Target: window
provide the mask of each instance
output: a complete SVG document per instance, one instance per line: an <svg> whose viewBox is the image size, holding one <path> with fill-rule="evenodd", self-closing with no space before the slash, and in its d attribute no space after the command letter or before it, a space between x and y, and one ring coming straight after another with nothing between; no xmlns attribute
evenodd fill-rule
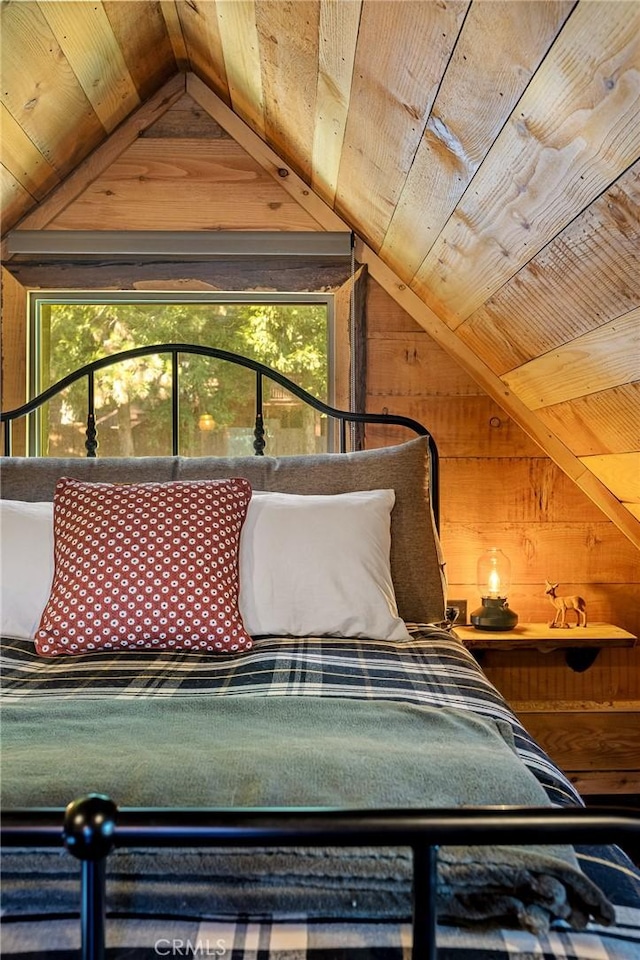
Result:
<svg viewBox="0 0 640 960"><path fill-rule="evenodd" d="M246 294L66 293L44 294L40 290L30 296L29 388L31 397L84 364L105 355L148 344L174 342L205 344L248 356L270 365L325 402L333 404L333 297L329 294ZM95 374L95 408L100 456L138 456L171 454L171 356L136 357ZM252 454L255 411L255 373L227 362L197 356L180 355L180 454L230 456ZM276 384L264 380L264 410L268 454L280 455L330 450L330 435L325 418ZM80 380L50 401L39 415L32 415L29 431L29 453L53 456L85 456L87 400L86 381Z"/></svg>

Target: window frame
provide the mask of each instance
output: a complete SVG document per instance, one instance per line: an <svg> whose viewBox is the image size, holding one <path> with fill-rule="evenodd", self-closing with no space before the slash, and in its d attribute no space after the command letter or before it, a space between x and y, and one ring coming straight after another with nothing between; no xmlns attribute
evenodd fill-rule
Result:
<svg viewBox="0 0 640 960"><path fill-rule="evenodd" d="M336 384L336 321L335 294L331 292L234 291L118 290L49 290L35 289L28 292L26 363L26 399L32 399L45 389L42 376L43 349L42 342L41 310L43 306L74 303L83 304L139 303L182 304L285 304L289 305L320 304L327 308L327 404L335 406ZM45 443L44 424L40 409L28 415L26 439L26 456L40 456Z"/></svg>

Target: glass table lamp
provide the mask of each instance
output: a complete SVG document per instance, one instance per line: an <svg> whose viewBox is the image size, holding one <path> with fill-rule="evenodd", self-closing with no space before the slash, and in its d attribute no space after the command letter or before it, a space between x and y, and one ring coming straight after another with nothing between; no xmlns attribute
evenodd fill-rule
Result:
<svg viewBox="0 0 640 960"><path fill-rule="evenodd" d="M477 586L482 598L482 605L471 613L471 624L478 629L493 630L511 630L518 624L518 615L508 607L507 593L511 583L511 564L509 558L498 548L492 547L480 556L477 566Z"/></svg>

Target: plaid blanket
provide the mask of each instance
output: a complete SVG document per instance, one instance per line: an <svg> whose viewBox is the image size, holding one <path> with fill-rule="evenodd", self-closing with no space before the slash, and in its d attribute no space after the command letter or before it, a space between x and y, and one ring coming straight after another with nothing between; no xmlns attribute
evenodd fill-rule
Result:
<svg viewBox="0 0 640 960"><path fill-rule="evenodd" d="M42 660L28 641L3 640L1 664L5 702L41 698L158 697L212 697L225 695L343 697L355 699L377 699L456 708L508 722L512 726L517 752L544 787L553 803L561 805L581 803L574 788L523 728L498 691L484 675L473 658L456 637L439 628L409 625L411 640L402 642L321 638L264 638L257 640L252 650L240 655L214 657L187 653L140 652L110 653Z"/></svg>
<svg viewBox="0 0 640 960"><path fill-rule="evenodd" d="M1 661L5 699L14 702L64 698L213 697L228 694L252 696L327 696L385 700L452 707L507 721L513 728L516 750L555 804L568 805L581 802L570 783L532 739L456 637L436 628L410 626L411 641L400 643L364 640L263 638L241 656L214 658L191 654L136 653L110 654L42 661L28 641L4 640ZM357 923L313 922L304 917L164 918L117 918L108 921L109 960L166 956L219 956L234 960L403 960L410 955L410 925L361 920ZM593 926L579 933L560 928L541 938L517 930L467 931L451 926L438 928L440 960L503 960L535 956L545 960L634 960L640 953L640 879L630 862L615 848L580 848L577 855L585 872L601 885L616 907L617 924L604 929ZM4 918L3 957L37 956L45 960L65 960L78 945L77 919Z"/></svg>
<svg viewBox="0 0 640 960"><path fill-rule="evenodd" d="M107 960L156 960L160 957L217 958L221 960L410 960L412 935L410 924L367 922L354 923L338 922L312 923L300 918L194 920L173 918L129 919L107 917ZM457 927L439 926L437 932L438 960L609 960L636 960L640 954L640 910L623 910L618 926L605 928L593 927L579 933L560 929L537 937L521 930L489 930L480 932ZM18 960L76 960L80 943L79 924L76 918L31 920L3 925L3 957Z"/></svg>

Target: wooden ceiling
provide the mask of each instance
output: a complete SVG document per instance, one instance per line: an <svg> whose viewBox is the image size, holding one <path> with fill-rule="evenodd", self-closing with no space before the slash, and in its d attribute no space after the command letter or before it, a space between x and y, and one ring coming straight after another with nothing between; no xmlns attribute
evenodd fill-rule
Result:
<svg viewBox="0 0 640 960"><path fill-rule="evenodd" d="M187 89L278 177L320 227L329 230L345 224L359 235L358 254L376 278L447 349L639 546L640 536L640 0L153 0L84 2L10 0L2 3L2 229L38 226L37 207L107 140L116 156L123 123L144 109L175 74L187 73Z"/></svg>

